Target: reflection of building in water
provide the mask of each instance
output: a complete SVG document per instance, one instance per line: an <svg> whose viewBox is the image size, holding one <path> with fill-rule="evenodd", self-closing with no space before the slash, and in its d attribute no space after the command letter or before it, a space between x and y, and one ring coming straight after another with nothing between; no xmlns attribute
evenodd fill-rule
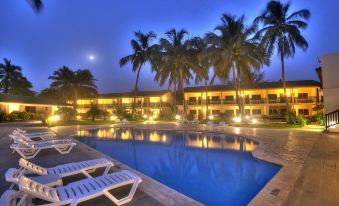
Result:
<svg viewBox="0 0 339 206"><path fill-rule="evenodd" d="M170 139L166 132L162 131L155 131L145 130L126 128L101 128L103 129L89 130L79 130L77 133L78 136L92 137L96 137L102 139L122 140L127 141L141 141L159 143L163 143L167 144L170 143Z"/></svg>
<svg viewBox="0 0 339 206"><path fill-rule="evenodd" d="M186 134L184 140L186 148L187 147L201 148L214 149L236 150L239 151L253 151L255 148L257 144L253 141L252 140L240 137L226 137L217 135L205 134L196 134L192 133L190 134Z"/></svg>

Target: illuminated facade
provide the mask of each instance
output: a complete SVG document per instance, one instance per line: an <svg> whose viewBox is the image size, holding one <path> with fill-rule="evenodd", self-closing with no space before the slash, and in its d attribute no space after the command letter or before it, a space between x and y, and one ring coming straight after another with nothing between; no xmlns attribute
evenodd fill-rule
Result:
<svg viewBox="0 0 339 206"><path fill-rule="evenodd" d="M198 87L189 87L185 88L185 92L186 112L195 116L195 118L205 118L206 108L206 103L208 100L208 115L218 116L220 113L224 113L230 116L234 116L238 115L238 107L236 103L235 91L234 90L233 85L217 85L211 87L206 98L205 88L204 86ZM260 116L264 115L271 116L275 115L279 116L285 113L285 100L281 82L262 82L254 85L242 86L241 97L243 98L245 105L245 115L256 116ZM321 86L319 82L311 80L302 80L300 81L287 81L287 91L288 101L296 115L302 115L307 116L316 114L317 112L312 108L323 101ZM182 111L184 107L181 105L177 108Z"/></svg>
<svg viewBox="0 0 339 206"><path fill-rule="evenodd" d="M94 98L86 99L79 99L77 102L77 109L78 113L85 113L89 110L92 105L97 105L99 108L112 114L117 107L121 106L125 107L127 111L131 111L133 104L134 92L129 92L125 93L113 93L101 94ZM142 113L140 114L153 115L158 116L162 110L167 110L172 111L173 101L173 97L171 92L165 91L142 91L138 92L136 99L136 111Z"/></svg>
<svg viewBox="0 0 339 206"><path fill-rule="evenodd" d="M20 96L16 95L11 95L1 94L0 97L0 110L8 114L14 111L24 112L35 113L39 113L41 112L49 114L53 114L57 110L59 106L70 106L65 104L54 101L39 98L35 97Z"/></svg>

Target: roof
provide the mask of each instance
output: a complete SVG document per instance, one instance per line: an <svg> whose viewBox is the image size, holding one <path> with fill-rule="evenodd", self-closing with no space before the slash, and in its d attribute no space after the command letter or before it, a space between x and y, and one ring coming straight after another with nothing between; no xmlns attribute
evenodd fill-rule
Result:
<svg viewBox="0 0 339 206"><path fill-rule="evenodd" d="M282 82L280 81L277 81L273 82L264 82L252 85L242 85L241 88L244 89L248 90L253 89L269 89L282 88ZM317 81L313 80L298 80L296 81L286 81L286 85L288 88L299 87L320 87L321 83ZM214 85L210 87L209 91L217 91L234 90L234 88L233 84L229 84L225 85ZM205 86L199 86L195 87L187 87L185 88L185 92L192 92L203 91L205 90Z"/></svg>
<svg viewBox="0 0 339 206"><path fill-rule="evenodd" d="M42 98L31 96L9 95L11 94L0 94L0 103L3 102L20 103L33 104L52 105L68 105L58 100L55 100Z"/></svg>
<svg viewBox="0 0 339 206"><path fill-rule="evenodd" d="M108 93L98 94L98 97L128 97L132 97L134 96L134 92L132 91L130 92L126 92L112 93ZM138 91L137 97L145 96L159 96L163 95L168 92L170 91L166 90L159 90L157 91Z"/></svg>

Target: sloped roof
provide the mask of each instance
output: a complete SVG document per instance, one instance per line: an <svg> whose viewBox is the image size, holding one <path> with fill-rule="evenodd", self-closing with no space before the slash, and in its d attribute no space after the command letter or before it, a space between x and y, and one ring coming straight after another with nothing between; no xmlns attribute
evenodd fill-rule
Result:
<svg viewBox="0 0 339 206"><path fill-rule="evenodd" d="M264 82L252 85L242 85L241 88L244 89L248 90L253 89L271 89L282 88L282 82L280 81L276 81L272 82ZM299 87L309 87L316 86L320 87L321 83L317 81L313 80L298 80L296 81L286 81L286 85L288 88ZM209 91L217 91L234 90L234 88L233 84L229 84L225 85L214 85L210 87ZM184 88L185 92L192 92L203 91L205 90L205 86L199 86L195 87L188 87Z"/></svg>
<svg viewBox="0 0 339 206"><path fill-rule="evenodd" d="M68 105L58 100L54 100L41 98L32 96L11 95L8 94L0 94L0 103L3 102L19 103L34 104L53 105Z"/></svg>

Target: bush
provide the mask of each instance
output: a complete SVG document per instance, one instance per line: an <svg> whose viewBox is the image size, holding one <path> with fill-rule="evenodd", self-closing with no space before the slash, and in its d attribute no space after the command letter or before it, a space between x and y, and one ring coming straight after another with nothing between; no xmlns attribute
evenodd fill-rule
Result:
<svg viewBox="0 0 339 206"><path fill-rule="evenodd" d="M288 113L285 117L286 122L289 124L294 124L296 121L296 117L294 113Z"/></svg>
<svg viewBox="0 0 339 206"><path fill-rule="evenodd" d="M9 121L13 121L18 120L18 117L19 111L13 111L9 114L8 115L7 117Z"/></svg>
<svg viewBox="0 0 339 206"><path fill-rule="evenodd" d="M19 112L17 118L22 121L25 121L30 119L30 117L29 113L25 112Z"/></svg>
<svg viewBox="0 0 339 206"><path fill-rule="evenodd" d="M29 113L25 112L14 111L12 112L11 113L7 115L7 119L10 121L17 121L15 120L25 121L30 119L30 117Z"/></svg>
<svg viewBox="0 0 339 206"><path fill-rule="evenodd" d="M195 116L194 114L189 114L186 116L187 120L191 120L189 121L194 120Z"/></svg>
<svg viewBox="0 0 339 206"><path fill-rule="evenodd" d="M0 110L0 122L2 122L6 120L7 116L7 115L4 111Z"/></svg>
<svg viewBox="0 0 339 206"><path fill-rule="evenodd" d="M172 111L169 109L162 109L159 115L159 119L162 120L172 120L174 119L174 115Z"/></svg>
<svg viewBox="0 0 339 206"><path fill-rule="evenodd" d="M316 116L316 121L319 125L324 126L325 126L325 116L322 112L321 114L313 115Z"/></svg>
<svg viewBox="0 0 339 206"><path fill-rule="evenodd" d="M61 119L67 121L75 120L76 119L77 111L75 109L68 107L59 107L57 111L56 110L55 114L60 115Z"/></svg>
<svg viewBox="0 0 339 206"><path fill-rule="evenodd" d="M295 123L295 124L299 125L303 127L303 126L307 125L307 121L306 118L305 118L302 116L297 116Z"/></svg>

